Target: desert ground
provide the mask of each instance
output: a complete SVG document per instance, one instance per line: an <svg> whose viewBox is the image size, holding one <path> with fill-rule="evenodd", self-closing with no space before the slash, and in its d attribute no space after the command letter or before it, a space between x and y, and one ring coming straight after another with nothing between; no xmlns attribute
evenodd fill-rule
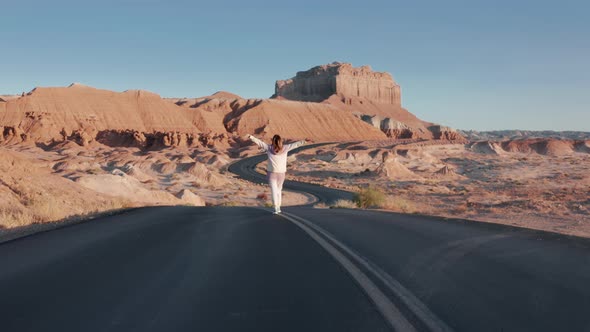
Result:
<svg viewBox="0 0 590 332"><path fill-rule="evenodd" d="M504 131L483 133L459 130L420 119L402 106L400 86L389 73L373 71L369 66L354 67L348 63L334 62L299 72L291 79L275 81L275 95L265 99L249 99L224 91L197 98L163 98L155 93L142 90L111 91L75 83L65 87L37 87L26 93L0 96L0 231L33 225L84 219L102 213L152 205L215 205L270 206L268 187L245 182L226 171L229 163L259 153L257 147L245 138L249 133L268 141L277 133L289 140L311 139L316 142L336 142L290 156L289 178L357 192L370 190L381 199L361 204L365 207L508 224L590 237L590 134L582 132L546 132ZM284 205L314 204L314 196L285 192ZM337 202L333 207L356 208L355 202ZM258 168L265 173L263 162Z"/></svg>
<svg viewBox="0 0 590 332"><path fill-rule="evenodd" d="M482 141L464 144L440 141L390 140L356 141L334 143L303 151L289 157L288 179L314 183L355 192L370 187L382 192L386 199L371 208L506 224L582 236L590 237L590 183L588 141L569 146L560 141L546 140L525 140L499 142ZM3 185L0 206L1 228L8 229L34 224L84 218L102 212L141 206L164 205L183 205L270 206L269 188L239 179L227 171L229 163L261 152L253 145L225 149L189 148L173 148L153 150L96 145L83 147L72 141L45 149L36 145L10 145L0 148L0 180ZM313 204L315 198L285 191L284 205ZM316 204L317 208L341 207L356 208L354 202L337 202L331 206ZM265 162L258 165L260 173L265 173Z"/></svg>
<svg viewBox="0 0 590 332"><path fill-rule="evenodd" d="M165 149L153 151L143 151L137 148L113 148L105 146L82 147L75 143L71 142L45 149L32 145L15 145L0 147L0 230L20 227L28 225L89 217L98 213L135 207L159 205L180 205L267 206L271 205L268 191L266 187L238 179L226 171L228 164L232 161L227 151L193 149ZM284 205L290 205L312 203L315 198L302 194L286 192L284 196ZM237 157L248 156L257 153L257 148L251 146L243 149Z"/></svg>
<svg viewBox="0 0 590 332"><path fill-rule="evenodd" d="M425 214L505 224L582 236L590 237L590 155L588 151L589 141L573 150L558 140L556 147L553 140L524 140L504 142L480 142L465 144L445 144L438 142L409 143L388 141L338 143L303 152L292 158L290 179L321 184L352 191L371 186L387 194L381 208L400 212ZM550 148L539 148L539 142L549 142ZM345 202L340 202L344 206L350 206Z"/></svg>

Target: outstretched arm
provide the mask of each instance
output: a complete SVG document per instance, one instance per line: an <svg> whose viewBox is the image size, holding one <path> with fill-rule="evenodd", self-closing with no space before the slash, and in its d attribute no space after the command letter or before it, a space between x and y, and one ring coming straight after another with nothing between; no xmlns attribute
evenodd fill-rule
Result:
<svg viewBox="0 0 590 332"><path fill-rule="evenodd" d="M262 149L266 152L269 148L268 144L257 138L252 135L248 135L248 138L255 143Z"/></svg>
<svg viewBox="0 0 590 332"><path fill-rule="evenodd" d="M285 145L286 152L291 150L299 147L305 144L308 140L306 139L307 140L303 140L292 143Z"/></svg>

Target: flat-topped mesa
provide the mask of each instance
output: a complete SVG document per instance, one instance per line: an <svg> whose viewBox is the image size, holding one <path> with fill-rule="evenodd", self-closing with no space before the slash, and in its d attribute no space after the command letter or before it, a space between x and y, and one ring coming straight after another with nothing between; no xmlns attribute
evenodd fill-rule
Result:
<svg viewBox="0 0 590 332"><path fill-rule="evenodd" d="M294 78L276 81L274 98L282 98L293 100L320 102L334 95L351 98L365 98L376 103L397 105L401 107L401 96L400 87L393 79L389 73L372 71L371 66L363 66L355 68L349 63L333 62L335 63L313 67L306 71L298 72Z"/></svg>

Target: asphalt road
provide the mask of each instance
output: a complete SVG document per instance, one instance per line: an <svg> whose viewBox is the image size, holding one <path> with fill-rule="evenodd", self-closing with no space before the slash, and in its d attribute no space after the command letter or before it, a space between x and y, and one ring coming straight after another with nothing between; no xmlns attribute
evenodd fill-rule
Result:
<svg viewBox="0 0 590 332"><path fill-rule="evenodd" d="M289 221L259 209L213 207L209 208L170 207L142 209L32 236L0 245L0 330L5 331L387 331L388 327L370 301L338 264L322 248Z"/></svg>
<svg viewBox="0 0 590 332"><path fill-rule="evenodd" d="M266 209L219 207L162 207L140 209L0 244L0 330L5 331L412 331L590 331L590 240L491 224L371 211L316 209L309 207L285 207L283 216L274 216ZM335 199L342 192L318 188L321 199ZM306 190L307 186L295 183L297 190Z"/></svg>

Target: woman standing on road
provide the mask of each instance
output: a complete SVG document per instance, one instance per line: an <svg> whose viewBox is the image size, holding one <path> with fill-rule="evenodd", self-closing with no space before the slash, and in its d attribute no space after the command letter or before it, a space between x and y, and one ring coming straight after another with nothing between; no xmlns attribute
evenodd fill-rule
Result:
<svg viewBox="0 0 590 332"><path fill-rule="evenodd" d="M281 214L281 208L282 189L285 178L288 152L306 143L307 139L284 145L281 136L277 135L273 136L271 146L261 140L249 134L248 138L258 145L262 149L266 152L268 157L267 172L267 176L272 196L272 201L274 208L274 214Z"/></svg>

